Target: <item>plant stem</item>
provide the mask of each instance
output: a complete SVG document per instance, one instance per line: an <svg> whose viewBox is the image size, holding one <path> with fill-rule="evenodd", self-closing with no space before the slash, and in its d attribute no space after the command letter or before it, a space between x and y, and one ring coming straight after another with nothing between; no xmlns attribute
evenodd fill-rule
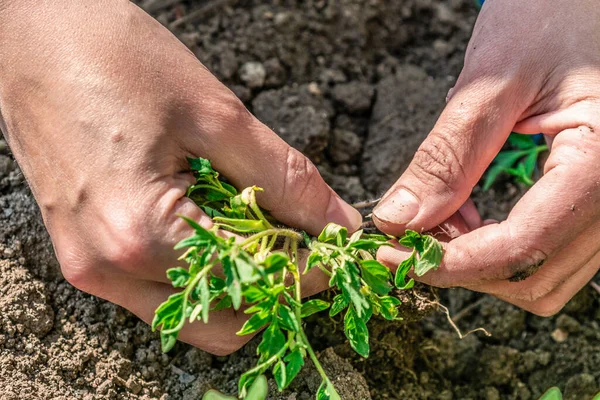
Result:
<svg viewBox="0 0 600 400"><path fill-rule="evenodd" d="M298 241L303 239L303 237L295 231L290 229L280 228L274 228L272 229L268 229L264 231L255 234L249 237L240 244L242 248L249 245L253 243L264 236L277 235L288 237L292 238Z"/></svg>

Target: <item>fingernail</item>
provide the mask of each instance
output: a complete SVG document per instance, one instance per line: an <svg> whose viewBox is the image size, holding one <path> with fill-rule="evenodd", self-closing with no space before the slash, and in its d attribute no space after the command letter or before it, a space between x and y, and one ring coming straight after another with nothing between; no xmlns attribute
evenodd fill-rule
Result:
<svg viewBox="0 0 600 400"><path fill-rule="evenodd" d="M379 220L396 224L406 224L413 220L419 210L419 203L415 196L405 189L401 189L391 195L381 203L374 209L374 215Z"/></svg>
<svg viewBox="0 0 600 400"><path fill-rule="evenodd" d="M332 195L326 212L327 222L333 222L345 226L351 231L358 230L362 223L362 217L359 211L358 211L348 204L337 195Z"/></svg>

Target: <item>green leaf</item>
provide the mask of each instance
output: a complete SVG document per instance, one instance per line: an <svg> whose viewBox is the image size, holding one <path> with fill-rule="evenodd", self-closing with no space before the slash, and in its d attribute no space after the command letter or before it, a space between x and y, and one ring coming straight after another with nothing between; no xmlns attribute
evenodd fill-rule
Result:
<svg viewBox="0 0 600 400"><path fill-rule="evenodd" d="M283 360L279 360L275 365L273 368L273 375L279 390L280 391L282 391L287 385L287 370L285 362Z"/></svg>
<svg viewBox="0 0 600 400"><path fill-rule="evenodd" d="M279 305L279 314L282 327L287 330L293 332L300 332L300 324L291 308L286 305Z"/></svg>
<svg viewBox="0 0 600 400"><path fill-rule="evenodd" d="M440 266L443 254L443 249L439 241L431 236L427 235L422 236L423 252L419 254L419 258L415 264L414 271L417 276L422 276L430 270L436 270Z"/></svg>
<svg viewBox="0 0 600 400"><path fill-rule="evenodd" d="M196 177L208 176L215 177L217 176L217 172L213 169L209 160L202 158L192 158L188 157L187 159L190 166L191 170L195 172Z"/></svg>
<svg viewBox="0 0 600 400"><path fill-rule="evenodd" d="M167 333L161 332L160 334L161 342L161 346L162 352L167 352L171 350L174 346L176 344L177 340L178 333L177 332L173 333Z"/></svg>
<svg viewBox="0 0 600 400"><path fill-rule="evenodd" d="M241 329L235 334L241 336L253 333L258 331L268 324L272 317L267 313L256 313L247 321L245 323Z"/></svg>
<svg viewBox="0 0 600 400"><path fill-rule="evenodd" d="M284 346L286 342L285 338L283 333L279 327L277 322L272 322L263 334L262 340L257 349L257 353L260 355L262 360L265 360L270 358L279 352Z"/></svg>
<svg viewBox="0 0 600 400"><path fill-rule="evenodd" d="M255 220L241 219L221 217L217 217L213 220L224 228L240 233L251 233L260 232L268 229L263 220Z"/></svg>
<svg viewBox="0 0 600 400"><path fill-rule="evenodd" d="M525 135L521 134L511 133L508 139L508 143L513 147L517 149L523 150L530 149L536 147L536 143L531 135Z"/></svg>
<svg viewBox="0 0 600 400"><path fill-rule="evenodd" d="M180 267L175 268L167 269L167 277L171 280L173 287L182 287L186 286L189 280L190 276L188 270Z"/></svg>
<svg viewBox="0 0 600 400"><path fill-rule="evenodd" d="M365 323L357 314L354 307L349 307L344 320L345 329L344 330L351 346L357 353L366 358L368 357L370 350L368 341L369 337L368 330Z"/></svg>
<svg viewBox="0 0 600 400"><path fill-rule="evenodd" d="M226 395L219 392L213 389L212 389L208 391L203 395L202 400L236 400L237 398L235 397Z"/></svg>
<svg viewBox="0 0 600 400"><path fill-rule="evenodd" d="M301 313L301 318L305 318L311 315L316 313L327 309L331 304L323 300L318 299L314 299L306 302L302 304Z"/></svg>
<svg viewBox="0 0 600 400"><path fill-rule="evenodd" d="M369 308L369 304L364 295L360 291L361 288L359 270L352 262L346 262L343 268L337 268L335 269L331 279L341 290L343 295L351 301L355 308L358 315L363 316Z"/></svg>
<svg viewBox="0 0 600 400"><path fill-rule="evenodd" d="M183 315L183 292L173 294L155 310L155 315L152 324L152 329L156 330L159 326L163 325L163 329L170 329L178 325Z"/></svg>
<svg viewBox="0 0 600 400"><path fill-rule="evenodd" d="M539 400L562 400L563 398L562 394L559 388L555 387L551 388L545 392Z"/></svg>
<svg viewBox="0 0 600 400"><path fill-rule="evenodd" d="M380 241L364 239L361 239L347 245L350 248L362 250L376 250L383 246L392 246L392 244L386 241Z"/></svg>
<svg viewBox="0 0 600 400"><path fill-rule="evenodd" d="M248 390L244 400L266 400L268 393L268 383L266 377L263 375L259 375L254 381Z"/></svg>
<svg viewBox="0 0 600 400"><path fill-rule="evenodd" d="M285 387L289 386L289 385L301 370L304 364L304 358L301 350L297 347L283 359L287 362L286 369L286 383Z"/></svg>
<svg viewBox="0 0 600 400"><path fill-rule="evenodd" d="M258 268L254 259L254 258L244 251L240 251L240 253L233 259L237 272L237 276L239 277L240 283L244 284L248 284L256 281L261 277L258 273Z"/></svg>
<svg viewBox="0 0 600 400"><path fill-rule="evenodd" d="M407 274L414 265L416 260L415 261L415 256L414 251L410 257L402 262L399 266L396 271L394 282L396 287L399 289L404 290L412 288L414 285L414 281L412 278L407 284L406 279Z"/></svg>
<svg viewBox="0 0 600 400"><path fill-rule="evenodd" d="M337 224L333 223L328 223L318 237L318 241L325 243L332 243L338 246L342 247L346 241L347 235L347 228Z"/></svg>
<svg viewBox="0 0 600 400"><path fill-rule="evenodd" d="M353 233L348 241L348 244L346 245L349 245L361 239L361 237L364 231L362 229Z"/></svg>
<svg viewBox="0 0 600 400"><path fill-rule="evenodd" d="M393 277L388 267L375 260L363 260L361 262L362 276L365 281L374 292L381 295L387 295L393 286L389 283Z"/></svg>
<svg viewBox="0 0 600 400"><path fill-rule="evenodd" d="M200 296L200 300L202 307L202 319L204 323L208 323L209 314L210 308L210 292L207 279L205 276L199 280L200 281L198 285Z"/></svg>
<svg viewBox="0 0 600 400"><path fill-rule="evenodd" d="M261 290L258 286L250 285L252 286L247 286L244 290L243 294L246 299L246 302L250 303L254 303L263 300L267 295L264 290Z"/></svg>
<svg viewBox="0 0 600 400"><path fill-rule="evenodd" d="M217 311L229 308L232 306L232 301L230 296L224 296L212 309L212 311Z"/></svg>
<svg viewBox="0 0 600 400"><path fill-rule="evenodd" d="M411 248L415 247L419 240L421 240L421 234L415 231L411 230L406 230L406 231L403 237L402 237L398 240L401 245L405 247Z"/></svg>
<svg viewBox="0 0 600 400"><path fill-rule="evenodd" d="M398 315L398 311L397 307L401 304L401 301L397 298L390 296L383 296L379 298L380 308L380 314L386 319L391 321L396 320Z"/></svg>
<svg viewBox="0 0 600 400"><path fill-rule="evenodd" d="M329 312L330 317L332 317L336 315L345 309L349 305L349 301L346 297L341 294L339 294L334 297L332 305Z"/></svg>
<svg viewBox="0 0 600 400"><path fill-rule="evenodd" d="M242 290L241 285L237 271L237 269L232 266L231 258L229 256L225 256L220 259L223 270L226 277L227 293L231 297L233 306L236 310L240 308L242 300Z"/></svg>
<svg viewBox="0 0 600 400"><path fill-rule="evenodd" d="M217 241L218 239L215 234L205 229L201 226L195 221L191 219L184 216L179 217L183 219L195 230L195 234L201 239L211 243ZM185 246L181 246L178 243L175 247L176 250Z"/></svg>
<svg viewBox="0 0 600 400"><path fill-rule="evenodd" d="M265 274L273 274L281 271L287 266L290 261L288 256L280 252L276 252L271 254L266 258L262 264L265 268Z"/></svg>
<svg viewBox="0 0 600 400"><path fill-rule="evenodd" d="M312 251L308 257L306 267L304 273L306 273L311 269L319 264L323 260L323 256L320 252L316 251Z"/></svg>
<svg viewBox="0 0 600 400"><path fill-rule="evenodd" d="M224 217L225 215L221 212L211 207L203 205L200 205L200 208L206 213L208 217L212 218L219 217Z"/></svg>
<svg viewBox="0 0 600 400"><path fill-rule="evenodd" d="M332 383L328 380L322 382L317 392L316 399L319 400L341 400L341 398L335 389Z"/></svg>
<svg viewBox="0 0 600 400"><path fill-rule="evenodd" d="M212 389L208 391L203 395L202 400L235 400L238 398L231 396L225 395L215 390Z"/></svg>

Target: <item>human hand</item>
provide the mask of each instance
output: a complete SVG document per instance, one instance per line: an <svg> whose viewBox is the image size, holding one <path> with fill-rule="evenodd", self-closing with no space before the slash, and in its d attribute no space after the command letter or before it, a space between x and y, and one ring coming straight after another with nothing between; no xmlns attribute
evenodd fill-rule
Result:
<svg viewBox="0 0 600 400"><path fill-rule="evenodd" d="M547 316L555 313L596 274L600 266L600 65L600 10L594 1L525 2L518 0L490 0L483 6L467 50L464 68L437 123L416 154L412 163L374 211L375 222L382 231L397 234L405 229L430 230L453 215L467 200L472 190L504 143L512 130L525 134L544 133L551 144L551 152L544 168L544 175L518 203L504 222L482 224L472 205L465 205L462 210L472 231L446 243L443 263L439 270L420 278L423 282L442 287L458 286L489 293L539 315ZM400 248L382 248L378 256L386 264L397 265L409 254Z"/></svg>
<svg viewBox="0 0 600 400"><path fill-rule="evenodd" d="M164 273L178 261L173 245L193 232L177 215L184 215L210 227L212 222L184 193L193 180L186 157L205 157L237 187L259 185L265 189L258 202L278 220L317 235L329 220L356 230L361 221L359 213L341 200L325 183L313 165L252 116L238 99L204 68L194 56L161 25L128 1L111 0L94 2L55 1L40 8L35 2L9 2L0 7L0 97L4 132L40 206L65 278L78 288L125 307L149 323L156 307L174 291ZM235 336L245 317L226 310L212 314L209 326L197 323L183 330L179 338L215 354L232 353L249 339ZM319 282L310 281L303 289L308 295L320 289Z"/></svg>

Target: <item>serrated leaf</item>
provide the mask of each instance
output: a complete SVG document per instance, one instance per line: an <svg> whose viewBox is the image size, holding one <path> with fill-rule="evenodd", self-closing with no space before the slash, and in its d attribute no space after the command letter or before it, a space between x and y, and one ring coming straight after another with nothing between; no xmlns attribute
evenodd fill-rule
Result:
<svg viewBox="0 0 600 400"><path fill-rule="evenodd" d="M183 292L173 294L155 310L155 315L152 324L152 329L155 330L163 324L163 328L169 329L175 327L183 316Z"/></svg>
<svg viewBox="0 0 600 400"><path fill-rule="evenodd" d="M182 287L186 286L189 280L190 276L188 270L180 267L171 268L166 271L168 277L171 282L173 287Z"/></svg>
<svg viewBox="0 0 600 400"><path fill-rule="evenodd" d="M320 252L316 251L312 251L309 255L308 259L307 260L306 267L304 271L304 273L306 273L311 269L319 264L323 260L323 256Z"/></svg>
<svg viewBox="0 0 600 400"><path fill-rule="evenodd" d="M386 266L375 260L363 260L361 262L362 276L365 281L374 292L381 295L387 295L392 288L392 286L389 282L391 281L392 277L390 270Z"/></svg>
<svg viewBox="0 0 600 400"><path fill-rule="evenodd" d="M347 236L347 228L337 224L333 223L328 223L318 237L318 241L325 243L330 243L335 244L339 246L343 246L346 240Z"/></svg>
<svg viewBox="0 0 600 400"><path fill-rule="evenodd" d="M245 252L240 252L234 259L234 263L237 271L237 275L241 284L248 284L256 281L261 277L258 273L257 267L255 262L253 258Z"/></svg>
<svg viewBox="0 0 600 400"><path fill-rule="evenodd" d="M306 302L302 304L301 313L301 318L305 318L311 315L327 309L331 304L321 299L314 299Z"/></svg>
<svg viewBox="0 0 600 400"><path fill-rule="evenodd" d="M443 252L442 246L438 240L428 235L422 236L423 250L419 255L419 257L414 266L414 271L417 276L422 276L430 270L436 270L440 265L442 260Z"/></svg>
<svg viewBox="0 0 600 400"><path fill-rule="evenodd" d="M328 380L322 382L317 392L316 397L317 400L341 400L341 398L333 386L333 384Z"/></svg>
<svg viewBox="0 0 600 400"><path fill-rule="evenodd" d="M397 307L401 304L401 301L397 298L390 296L383 296L379 298L380 309L380 313L385 319L394 321L393 320L397 319L398 311Z"/></svg>
<svg viewBox="0 0 600 400"><path fill-rule="evenodd" d="M226 277L227 293L231 297L233 306L236 310L240 308L242 300L242 290L240 281L237 273L237 269L233 267L230 257L227 256L220 259L223 270Z"/></svg>
<svg viewBox="0 0 600 400"><path fill-rule="evenodd" d="M266 298L267 294L262 290L259 287L252 285L245 287L243 294L246 299L246 302L250 303L254 303L262 300Z"/></svg>
<svg viewBox="0 0 600 400"><path fill-rule="evenodd" d="M291 308L286 305L279 305L279 314L282 327L289 331L294 332L300 332L300 324Z"/></svg>
<svg viewBox="0 0 600 400"><path fill-rule="evenodd" d="M340 294L339 294L334 297L329 313L330 317L332 317L336 315L345 309L349 305L349 301L344 295Z"/></svg>
<svg viewBox="0 0 600 400"><path fill-rule="evenodd" d="M421 234L415 231L411 230L406 230L405 234L398 241L401 245L405 247L412 248L416 246L419 240L421 240Z"/></svg>
<svg viewBox="0 0 600 400"><path fill-rule="evenodd" d="M409 289L414 286L414 280L412 279L408 282L406 282L406 278L407 274L414 265L415 261L415 256L413 252L410 257L402 262L398 267L396 271L394 282L396 288L403 290Z"/></svg>
<svg viewBox="0 0 600 400"><path fill-rule="evenodd" d="M192 158L188 157L187 159L191 169L195 173L196 177L210 176L213 177L217 176L217 172L213 169L209 160L200 157L198 158Z"/></svg>
<svg viewBox="0 0 600 400"><path fill-rule="evenodd" d="M235 334L241 336L253 333L258 331L268 324L271 319L270 315L266 313L256 313L247 321L245 323L241 329Z"/></svg>
<svg viewBox="0 0 600 400"><path fill-rule="evenodd" d="M296 348L283 359L287 362L286 369L286 383L285 387L289 386L289 385L301 370L304 364L304 358L302 353L299 348Z"/></svg>
<svg viewBox="0 0 600 400"><path fill-rule="evenodd" d="M344 320L344 330L351 346L358 354L366 358L368 357L370 351L369 344L369 337L368 330L365 323L357 314L354 307L350 306L347 311Z"/></svg>
<svg viewBox="0 0 600 400"><path fill-rule="evenodd" d="M211 207L203 205L200 205L200 208L206 213L208 217L212 218L219 217L225 217L225 215L221 212Z"/></svg>
<svg viewBox="0 0 600 400"><path fill-rule="evenodd" d="M263 361L270 358L279 352L284 346L286 342L285 337L279 326L277 322L272 322L263 334L262 340L257 349L257 355L258 353Z"/></svg>
<svg viewBox="0 0 600 400"><path fill-rule="evenodd" d="M262 265L264 266L266 274L273 274L281 271L287 266L290 261L288 256L279 252L270 254L263 262Z"/></svg>
<svg viewBox="0 0 600 400"><path fill-rule="evenodd" d="M287 386L287 376L286 365L283 360L279 360L273 368L273 375L277 385L280 392Z"/></svg>

